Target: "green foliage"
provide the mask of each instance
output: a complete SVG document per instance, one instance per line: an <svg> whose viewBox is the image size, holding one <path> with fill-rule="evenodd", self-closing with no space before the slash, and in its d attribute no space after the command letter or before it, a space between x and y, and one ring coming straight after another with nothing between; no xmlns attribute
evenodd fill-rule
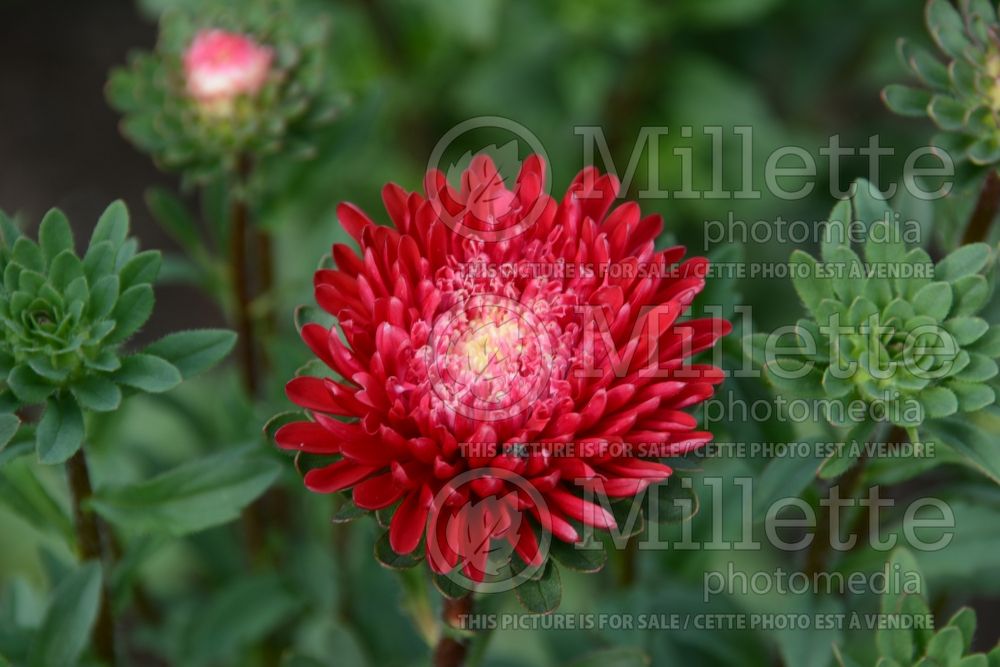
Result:
<svg viewBox="0 0 1000 667"><path fill-rule="evenodd" d="M40 462L51 464L66 462L79 448L85 437L84 411L109 412L119 408L124 393L136 390L156 394L176 387L184 376L203 371L226 356L236 339L226 331L197 331L172 334L142 353L130 354L120 349L148 320L154 305L153 285L160 267L159 251L139 251L135 239L129 239L129 214L121 201L111 204L98 220L83 256L78 255L70 224L61 211L51 210L40 223L37 243L22 234L11 221L0 213L0 227L3 233L0 261L3 279L0 295L0 372L6 373L6 386L15 405L45 404L36 432L37 452ZM4 435L12 423L8 415Z"/></svg>
<svg viewBox="0 0 1000 667"><path fill-rule="evenodd" d="M54 591L53 596L34 642L32 651L28 661L29 667L71 667L76 665L88 642L90 632L96 620L103 578L100 563L90 562L84 564L76 571L68 575Z"/></svg>
<svg viewBox="0 0 1000 667"><path fill-rule="evenodd" d="M748 352L778 390L799 396L826 398L830 422L842 427L860 423L845 407L860 401L874 408L867 413L902 427L915 428L931 420L977 411L995 401L994 383L998 373L1000 329L977 316L989 299L996 255L988 245L980 243L964 246L934 265L924 250L905 246L895 215L885 202L872 196L872 187L865 181L857 181L854 198L835 207L825 229L821 260L797 250L792 253L793 284L810 317L799 321L792 333L783 337L757 334L745 340ZM850 243L852 225L867 230L862 255L856 254Z"/></svg>
<svg viewBox="0 0 1000 667"><path fill-rule="evenodd" d="M915 627L884 627L878 631L876 640L880 656L879 667L969 667L994 665L1000 658L1000 644L988 655L983 653L969 654L976 626L976 614L970 607L964 607L955 612L946 625L935 631L917 623ZM931 614L924 594L900 594L894 590L883 595L881 602L881 613L890 616L916 618L930 618ZM905 548L898 548L892 555L889 562L893 571L920 573L913 557Z"/></svg>
<svg viewBox="0 0 1000 667"><path fill-rule="evenodd" d="M110 104L124 116L121 127L126 137L154 158L163 169L180 171L191 181L202 182L240 169L239 161L279 155L288 160L316 155L310 133L331 120L343 102L332 92L322 56L330 30L323 16L304 12L299 4L285 0L256 0L236 6L225 2L200 3L189 10L169 12L161 22L160 40L154 53L133 53L129 65L112 71L105 91ZM253 98L241 95L232 114L220 118L202 113L186 91L182 56L197 32L206 29L221 29L247 35L275 51L275 62L262 89Z"/></svg>
<svg viewBox="0 0 1000 667"><path fill-rule="evenodd" d="M137 533L160 533L178 536L198 531L233 520L245 506L261 495L274 482L280 471L277 462L263 454L245 448L229 450L186 464L139 483L99 489L91 502L93 509L118 527Z"/></svg>
<svg viewBox="0 0 1000 667"><path fill-rule="evenodd" d="M928 31L947 61L947 65L920 47L902 39L898 42L898 55L903 64L924 87L915 88L897 84L890 85L883 90L882 97L888 107L898 114L915 117L929 117L941 130L954 135L938 137L936 144L950 152L956 161L968 160L977 165L991 165L1000 161L1000 83L1000 51L995 36L1000 25L995 7L988 1L962 0L957 11L948 0L928 0L925 14Z"/></svg>

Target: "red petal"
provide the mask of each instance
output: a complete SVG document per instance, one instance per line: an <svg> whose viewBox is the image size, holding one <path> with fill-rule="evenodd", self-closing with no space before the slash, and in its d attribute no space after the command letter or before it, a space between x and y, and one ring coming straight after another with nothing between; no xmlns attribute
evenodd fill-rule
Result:
<svg viewBox="0 0 1000 667"><path fill-rule="evenodd" d="M408 554L416 549L425 530L429 508L433 497L429 488L425 484L419 491L408 494L394 514L390 526L389 539L391 548L398 554Z"/></svg>
<svg viewBox="0 0 1000 667"><path fill-rule="evenodd" d="M333 493L352 486L376 471L378 467L360 465L348 460L340 460L328 466L311 470L304 477L305 486L312 491L319 493Z"/></svg>
<svg viewBox="0 0 1000 667"><path fill-rule="evenodd" d="M404 489L396 484L392 473L384 473L370 478L356 485L353 490L353 501L360 508L371 510L381 509L390 505L400 498L404 494Z"/></svg>
<svg viewBox="0 0 1000 667"><path fill-rule="evenodd" d="M275 440L278 446L284 449L320 454L334 454L340 452L340 446L336 437L321 425L315 422L305 421L286 424L275 433Z"/></svg>

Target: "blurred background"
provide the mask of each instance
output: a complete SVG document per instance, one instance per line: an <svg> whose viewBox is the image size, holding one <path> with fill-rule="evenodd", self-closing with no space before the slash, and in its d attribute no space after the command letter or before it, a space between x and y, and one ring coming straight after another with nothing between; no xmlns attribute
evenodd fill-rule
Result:
<svg viewBox="0 0 1000 667"><path fill-rule="evenodd" d="M713 173L704 124L725 127L725 183L739 184L744 175L736 126L754 127L753 173L760 190L765 157L778 146L799 145L818 159L817 185L809 197L791 202L765 194L754 200L644 198L644 211L664 214L668 238L730 261L784 261L793 246L783 242L705 245L706 220L822 220L832 206L825 161L818 152L836 134L844 146L861 147L875 134L896 153L882 161L882 185L898 181L908 152L930 140L929 123L902 119L887 112L878 96L883 85L906 78L894 52L899 35L928 46L919 0L670 0L306 0L306 10L330 17L332 33L328 58L332 79L352 102L318 139L319 151L311 161L269 166L269 192L255 222L277 230L279 311L289 332L293 306L310 301L310 280L321 250L344 238L333 213L337 202L350 199L381 220L380 188L389 180L417 190L435 142L462 120L487 114L514 119L538 136L551 162L554 195L586 164L578 126L601 126L620 173L628 163L644 125L671 128L658 144L661 186L676 191L682 182L674 147L694 145L695 182L707 188ZM420 665L421 643L399 607L399 581L369 558L375 527L357 526L348 540L329 525L330 500L307 496L288 465L290 510L307 518L296 535L273 536L275 560L262 576L242 582L230 576L241 558L229 527L208 531L179 544L152 539L130 543L155 602L168 633L149 638L141 664L229 665L268 664L259 647L264 637L277 637L321 665ZM159 12L198 0L0 0L0 207L34 226L49 207L58 205L84 230L115 197L127 201L143 246L177 249L153 222L143 197L151 186L180 187L176 177L162 173L118 133L118 116L103 99L107 73L133 50L153 48ZM568 632L512 631L496 632L484 665L557 665L594 647L641 646L658 666L686 662L709 665L830 665L829 643L856 644L862 664L875 653L870 634L844 632L746 632L719 630L632 633L601 630ZM564 574L563 611L754 611L874 608L872 599L823 600L773 595L702 602L702 572L737 560L744 569L772 569L790 556L767 552L640 552L633 575L614 559L600 575ZM993 486L954 470L908 486L906 475L879 470L901 500L918 493L964 491L956 506L958 536L949 548L922 561L936 611L946 613L971 600L980 612L976 646L991 647L999 637L996 514L1000 499ZM103 474L140 477L160 462L181 460L258 432L261 415L217 397L224 378L186 385L170 409L142 398L116 426L137 459ZM50 566L68 552L21 512L0 506L0 572L25 600L44 585ZM157 291L157 310L142 337L150 340L168 330L221 323L217 307L186 282L179 262ZM787 280L718 282L708 303L750 303L759 327L793 322L794 294ZM727 422L716 427L720 441L789 439L792 426ZM715 505L738 530L741 505L732 486L730 496L715 502L704 493L694 532L704 531ZM694 464L717 476L755 475L761 462L706 460ZM306 360L304 347L291 340L275 356L281 378ZM939 215L927 243L951 248L956 230L947 213ZM869 170L866 156L843 159L837 177L843 186ZM878 569L886 554L860 553L843 568ZM902 202L909 215L929 226L930 208ZM486 133L455 148L476 150L497 140ZM644 152L631 195L649 183ZM726 391L760 393L761 387L729 384ZM691 141L676 133L682 124L696 127ZM639 584L627 591L616 586L627 575ZM272 403L282 408L281 384L275 383ZM735 334L726 353L740 355ZM205 425L223 412L227 423Z"/></svg>

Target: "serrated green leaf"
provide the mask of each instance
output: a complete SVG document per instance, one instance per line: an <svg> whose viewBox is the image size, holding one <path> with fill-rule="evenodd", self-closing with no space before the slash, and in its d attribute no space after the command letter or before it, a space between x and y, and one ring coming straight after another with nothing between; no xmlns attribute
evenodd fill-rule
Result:
<svg viewBox="0 0 1000 667"><path fill-rule="evenodd" d="M932 95L930 91L919 89L893 83L882 90L882 98L887 107L895 113L910 117L926 117L928 113L928 108Z"/></svg>
<svg viewBox="0 0 1000 667"><path fill-rule="evenodd" d="M71 389L72 393L83 408L99 412L106 412L116 410L121 405L122 393L118 386L113 382L104 377L96 375L88 375L73 383Z"/></svg>
<svg viewBox="0 0 1000 667"><path fill-rule="evenodd" d="M1000 485L1000 448L996 447L995 439L967 419L958 417L927 421L923 428L932 439L952 448L971 466L986 475L996 483Z"/></svg>
<svg viewBox="0 0 1000 667"><path fill-rule="evenodd" d="M646 513L650 520L661 524L678 523L688 521L696 515L699 509L699 499L689 479L681 477L675 474L663 481L648 487L649 501Z"/></svg>
<svg viewBox="0 0 1000 667"><path fill-rule="evenodd" d="M978 165L988 165L993 164L1000 160L1000 140L993 136L977 138L967 150L966 154L972 163Z"/></svg>
<svg viewBox="0 0 1000 667"><path fill-rule="evenodd" d="M64 251L68 250L72 251L74 247L74 241L72 231L68 220L63 212L58 209L51 209L45 216L41 222L38 235L40 247L47 264L51 264L54 258Z"/></svg>
<svg viewBox="0 0 1000 667"><path fill-rule="evenodd" d="M384 532L374 545L374 554L377 562L383 566L390 569L407 569L417 566L423 559L423 555L421 551L417 550L409 554L401 555L394 552L390 545L388 532Z"/></svg>
<svg viewBox="0 0 1000 667"><path fill-rule="evenodd" d="M558 569L552 560L548 560L545 565L540 577L528 579L515 588L515 593L522 606L529 612L533 614L547 614L557 609L561 602L562 588Z"/></svg>
<svg viewBox="0 0 1000 667"><path fill-rule="evenodd" d="M943 328L954 337L957 343L964 347L970 345L981 338L990 328L988 323L984 319L973 317L962 317L960 318L953 318L944 322Z"/></svg>
<svg viewBox="0 0 1000 667"><path fill-rule="evenodd" d="M928 113L937 126L943 130L950 131L961 130L965 125L967 109L961 102L947 95L938 94L933 96L928 106Z"/></svg>
<svg viewBox="0 0 1000 667"><path fill-rule="evenodd" d="M154 283L159 272L162 260L161 251L151 250L138 253L127 262L120 271L120 278L122 286L126 289L132 286L145 283L150 284Z"/></svg>
<svg viewBox="0 0 1000 667"><path fill-rule="evenodd" d="M14 243L11 256L13 260L25 269L41 273L45 271L45 262L43 254L39 246L35 243L26 237L22 236L17 239Z"/></svg>
<svg viewBox="0 0 1000 667"><path fill-rule="evenodd" d="M951 665L956 663L961 659L963 651L963 639L961 630L956 627L946 627L934 635L928 643L926 656L935 660L944 665Z"/></svg>
<svg viewBox="0 0 1000 667"><path fill-rule="evenodd" d="M183 379L181 373L174 365L162 358L149 354L140 353L123 358L120 369L113 374L112 379L119 384L124 384L151 393L158 393L170 390L178 385Z"/></svg>
<svg viewBox="0 0 1000 667"><path fill-rule="evenodd" d="M29 660L30 667L72 667L76 665L88 642L88 638L96 621L101 598L102 574L100 563L90 562L83 565L59 583L54 592L53 597L33 644Z"/></svg>
<svg viewBox="0 0 1000 667"><path fill-rule="evenodd" d="M106 275L98 280L91 290L89 304L89 314L94 321L102 320L111 314L117 302L119 293L119 280L117 276L111 275Z"/></svg>
<svg viewBox="0 0 1000 667"><path fill-rule="evenodd" d="M953 58L962 58L969 43L965 35L964 23L958 11L946 0L930 0L926 5L925 17L929 31L937 44L943 51Z"/></svg>
<svg viewBox="0 0 1000 667"><path fill-rule="evenodd" d="M976 626L976 615L972 608L968 607L963 607L955 612L949 620L947 625L959 628L962 634L964 650L970 650L975 632Z"/></svg>
<svg viewBox="0 0 1000 667"><path fill-rule="evenodd" d="M45 401L55 389L53 385L35 372L26 364L21 364L14 367L10 372L7 378L7 384L21 402L27 404L36 404Z"/></svg>
<svg viewBox="0 0 1000 667"><path fill-rule="evenodd" d="M802 251L794 250L789 259L790 268L792 272L792 280L795 290L806 307L810 312L815 313L822 299L833 297L832 285L829 280L819 277L817 261L813 257Z"/></svg>
<svg viewBox="0 0 1000 667"><path fill-rule="evenodd" d="M272 485L282 469L275 459L250 449L242 448L226 451L188 463L148 480L124 486L98 488L92 501L93 508L106 519L122 528L137 533L165 533L177 536L195 532L237 519L242 510Z"/></svg>
<svg viewBox="0 0 1000 667"><path fill-rule="evenodd" d="M146 195L146 201L154 217L170 236L190 253L196 251L202 247L198 224L186 209L183 203L167 190L160 188L155 188L148 191Z"/></svg>
<svg viewBox="0 0 1000 667"><path fill-rule="evenodd" d="M992 253L990 246L984 243L973 243L962 246L942 259L935 267L935 280L953 282L962 277L979 273L986 265Z"/></svg>
<svg viewBox="0 0 1000 667"><path fill-rule="evenodd" d="M94 229L88 247L92 247L107 240L115 251L125 242L129 228L129 214L123 201L117 199L102 213Z"/></svg>
<svg viewBox="0 0 1000 667"><path fill-rule="evenodd" d="M919 399L924 406L928 416L931 418L941 418L949 416L958 411L958 400L954 393L948 389L943 387L933 387L920 392Z"/></svg>
<svg viewBox="0 0 1000 667"><path fill-rule="evenodd" d="M225 358L234 347L237 337L234 332L220 329L202 329L172 333L153 343L145 349L146 353L165 359L175 366L185 379L207 370Z"/></svg>
<svg viewBox="0 0 1000 667"><path fill-rule="evenodd" d="M915 294L911 302L917 315L927 316L938 322L944 321L951 309L953 298L952 287L946 282L935 282L924 286Z"/></svg>
<svg viewBox="0 0 1000 667"><path fill-rule="evenodd" d="M40 462L44 464L56 464L65 462L81 447L84 437L84 426L83 415L75 399L66 393L48 399L45 410L36 430L36 451Z"/></svg>
<svg viewBox="0 0 1000 667"><path fill-rule="evenodd" d="M122 292L112 314L113 318L116 322L116 326L109 338L109 342L123 342L136 332L149 318L152 313L154 302L154 294L151 286L147 284L133 286Z"/></svg>
<svg viewBox="0 0 1000 667"><path fill-rule="evenodd" d="M556 559L559 564L571 570L590 573L598 572L604 567L609 556L601 543L596 541L590 544L568 544L554 538L551 543L549 551L550 556Z"/></svg>
<svg viewBox="0 0 1000 667"><path fill-rule="evenodd" d="M19 429L21 422L17 415L11 414L0 414L0 451L2 451L11 441Z"/></svg>

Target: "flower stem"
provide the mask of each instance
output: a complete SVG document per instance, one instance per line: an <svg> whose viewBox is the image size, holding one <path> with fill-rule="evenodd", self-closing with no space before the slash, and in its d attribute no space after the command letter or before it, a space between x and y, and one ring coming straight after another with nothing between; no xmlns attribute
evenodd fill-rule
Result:
<svg viewBox="0 0 1000 667"><path fill-rule="evenodd" d="M1000 177L996 168L991 168L985 180L974 210L962 239L962 245L986 240L990 228L1000 209Z"/></svg>
<svg viewBox="0 0 1000 667"><path fill-rule="evenodd" d="M234 317L240 344L240 364L244 388L252 400L257 394L259 381L254 330L250 309L251 302L248 285L247 264L247 248L248 210L245 194L234 189L231 197L229 238L230 242L229 265ZM244 160L240 160L241 181L249 169Z"/></svg>
<svg viewBox="0 0 1000 667"><path fill-rule="evenodd" d="M448 628L456 630L461 629L463 617L472 613L474 603L472 593L461 598L455 599L444 597L442 611L442 619L446 626L440 636L434 649L432 664L436 667L461 667L465 664L468 651L468 641L457 637L455 632L448 632Z"/></svg>
<svg viewBox="0 0 1000 667"><path fill-rule="evenodd" d="M79 552L82 559L104 563L104 541L102 537L102 524L92 510L85 507L86 502L92 497L93 493L86 457L82 447L69 460L66 465ZM111 666L115 665L115 627L111 612L106 576L101 589L98 614L92 635L95 651L104 663Z"/></svg>

